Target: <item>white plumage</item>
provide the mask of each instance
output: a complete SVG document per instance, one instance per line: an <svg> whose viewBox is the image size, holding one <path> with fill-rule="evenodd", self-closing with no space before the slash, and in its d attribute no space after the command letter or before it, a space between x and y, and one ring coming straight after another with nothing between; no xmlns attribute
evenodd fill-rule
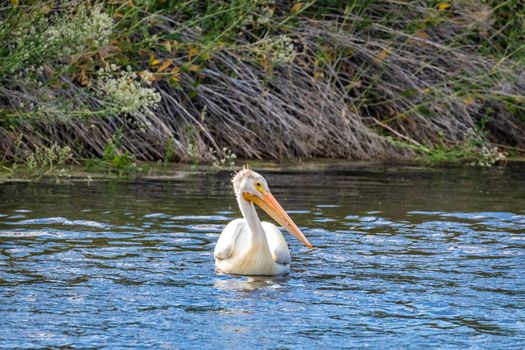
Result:
<svg viewBox="0 0 525 350"><path fill-rule="evenodd" d="M254 203L259 206L306 245L311 248L311 245L299 229L282 208L271 194L265 179L260 175L248 169L244 169L233 178L235 192L239 206L244 218L231 221L224 229L216 245L214 254L217 269L226 273L242 275L278 275L288 272L291 260L287 243L279 229L273 224L260 221L254 207Z"/></svg>
<svg viewBox="0 0 525 350"><path fill-rule="evenodd" d="M222 271L233 274L250 275L276 275L288 272L291 260L289 250L286 242L282 234L276 226L270 223L266 222L261 223L266 237L267 245L262 242L252 244L251 234L245 219L236 219L228 224L222 233L217 243L215 250L215 256L217 268Z"/></svg>

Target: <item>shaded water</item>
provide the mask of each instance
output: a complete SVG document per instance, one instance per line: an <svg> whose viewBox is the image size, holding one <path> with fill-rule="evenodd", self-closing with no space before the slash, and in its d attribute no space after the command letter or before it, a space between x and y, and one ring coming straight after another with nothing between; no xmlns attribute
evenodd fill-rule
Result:
<svg viewBox="0 0 525 350"><path fill-rule="evenodd" d="M286 233L292 254L292 272L284 277L251 279L218 274L214 272L213 247L223 227L230 220L239 216L227 173L192 175L173 180L126 183L103 182L37 183L8 183L0 185L0 347L147 347L164 349L209 348L310 348L314 349L367 347L464 348L525 348L525 167L516 165L501 169L424 169L405 167L342 167L319 171L263 172L274 194L315 246L310 252Z"/></svg>

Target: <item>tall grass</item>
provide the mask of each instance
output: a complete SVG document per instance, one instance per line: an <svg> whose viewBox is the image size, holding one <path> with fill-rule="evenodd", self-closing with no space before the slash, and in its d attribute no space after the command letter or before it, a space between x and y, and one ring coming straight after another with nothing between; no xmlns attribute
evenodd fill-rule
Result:
<svg viewBox="0 0 525 350"><path fill-rule="evenodd" d="M489 159L499 159L500 148L518 150L525 149L525 75L523 69L523 12L516 12L517 1L498 2L477 0L444 2L424 1L307 1L294 3L269 0L230 1L176 0L168 1L118 1L94 3L79 1L20 2L0 9L0 150L3 160L23 159L39 148L55 144L70 147L76 158L102 157L114 134L120 134L121 151L143 160L211 161L232 156L281 159L323 157L340 157L356 159L411 158L424 151L458 149L467 144L469 151L490 152ZM471 143L473 133L480 142ZM511 15L512 25L503 21Z"/></svg>

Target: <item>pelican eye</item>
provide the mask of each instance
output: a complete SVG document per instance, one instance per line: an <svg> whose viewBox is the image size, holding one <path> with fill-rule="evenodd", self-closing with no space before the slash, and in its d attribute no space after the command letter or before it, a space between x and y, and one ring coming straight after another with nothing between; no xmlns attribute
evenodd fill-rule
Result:
<svg viewBox="0 0 525 350"><path fill-rule="evenodd" d="M264 190L260 182L255 182L254 185L257 191L261 192L261 194Z"/></svg>

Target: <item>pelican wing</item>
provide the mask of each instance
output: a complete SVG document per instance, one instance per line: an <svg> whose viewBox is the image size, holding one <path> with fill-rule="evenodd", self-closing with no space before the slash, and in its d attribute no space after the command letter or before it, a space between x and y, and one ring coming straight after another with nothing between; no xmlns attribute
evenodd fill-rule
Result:
<svg viewBox="0 0 525 350"><path fill-rule="evenodd" d="M262 225L265 232L271 254L274 261L279 264L286 265L290 264L291 260L290 254L287 243L279 229L273 224L266 222L262 222Z"/></svg>
<svg viewBox="0 0 525 350"><path fill-rule="evenodd" d="M214 253L215 258L221 260L229 258L232 254L234 250L236 241L239 234L245 225L244 219L235 219L228 224L224 229L219 238L216 245Z"/></svg>

